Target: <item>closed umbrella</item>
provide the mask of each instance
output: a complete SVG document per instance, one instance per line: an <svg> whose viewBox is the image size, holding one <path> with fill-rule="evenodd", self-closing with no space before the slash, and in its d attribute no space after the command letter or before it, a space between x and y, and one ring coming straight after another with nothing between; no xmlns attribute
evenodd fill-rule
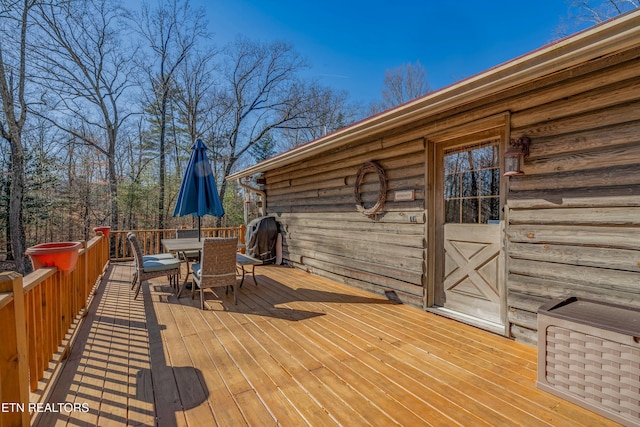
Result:
<svg viewBox="0 0 640 427"><path fill-rule="evenodd" d="M205 215L210 215L220 217L224 216L224 210L218 193L214 175L206 153L207 147L199 138L192 147L192 153L182 181L173 215L175 217L190 215L198 217L198 235L200 240L201 230L201 217Z"/></svg>

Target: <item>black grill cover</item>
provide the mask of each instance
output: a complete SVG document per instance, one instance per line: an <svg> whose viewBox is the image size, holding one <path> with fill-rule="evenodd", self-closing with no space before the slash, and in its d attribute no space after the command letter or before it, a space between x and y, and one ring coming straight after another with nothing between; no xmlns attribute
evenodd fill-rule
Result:
<svg viewBox="0 0 640 427"><path fill-rule="evenodd" d="M246 248L246 254L254 258L261 260L266 264L271 264L276 262L276 246L278 231L278 225L274 217L265 216L253 220L248 224L245 236Z"/></svg>

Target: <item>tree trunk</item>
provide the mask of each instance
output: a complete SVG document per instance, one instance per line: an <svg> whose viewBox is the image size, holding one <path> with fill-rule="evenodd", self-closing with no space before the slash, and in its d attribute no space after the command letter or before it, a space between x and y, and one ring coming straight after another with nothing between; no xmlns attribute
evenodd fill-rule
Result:
<svg viewBox="0 0 640 427"><path fill-rule="evenodd" d="M6 256L6 260L14 260L12 248L11 237L11 228L9 219L10 217L10 205L8 202L6 205L6 210L5 214L7 219L5 232L6 234L6 250L7 254ZM11 188L11 179L9 178L11 175L10 164L6 173L8 178L5 182L4 189L4 195L6 200L10 200Z"/></svg>
<svg viewBox="0 0 640 427"><path fill-rule="evenodd" d="M162 89L163 90L160 114L160 130L159 153L159 181L158 214L158 229L164 229L165 223L164 219L165 191L166 159L166 125L168 97L167 90L168 83L165 82ZM162 75L164 72L162 69ZM163 82L165 80L163 76Z"/></svg>
<svg viewBox="0 0 640 427"><path fill-rule="evenodd" d="M30 4L25 0L20 7L16 1L17 11L20 15L19 21L21 26L20 41L14 52L18 54L20 59L18 72L14 76L15 68L9 74L5 65L4 53L0 48L0 94L5 122L0 128L3 138L9 142L11 149L11 179L9 199L9 223L11 246L17 271L21 274L26 275L32 271L32 266L25 252L26 248L26 239L23 220L24 176L24 152L21 137L22 128L26 119L27 110L24 92L26 72L25 68L27 23ZM17 81L17 89L14 95L12 84ZM11 15L11 10L7 9L4 13Z"/></svg>
<svg viewBox="0 0 640 427"><path fill-rule="evenodd" d="M220 186L219 195L222 203L224 204L224 200L227 188L227 183L226 179L223 178ZM229 176L234 163L230 161L225 165L224 170L224 174L223 176L225 177ZM221 226L222 228L222 218L218 217L216 221L216 227L220 228Z"/></svg>
<svg viewBox="0 0 640 427"><path fill-rule="evenodd" d="M116 171L115 154L115 142L110 142L109 147L107 163L109 172L108 176L111 201L111 220L110 225L113 230L119 230L119 218L118 195L118 184Z"/></svg>
<svg viewBox="0 0 640 427"><path fill-rule="evenodd" d="M158 209L158 229L164 229L164 213L165 191L165 174L166 166L165 143L165 137L166 129L164 113L162 113L161 122L159 152L159 186Z"/></svg>
<svg viewBox="0 0 640 427"><path fill-rule="evenodd" d="M24 154L22 145L20 132L14 129L11 133L11 147L12 175L10 191L9 212L9 218L12 250L16 264L16 268L20 274L26 275L32 271L32 266L26 254L26 240L23 222L24 174Z"/></svg>

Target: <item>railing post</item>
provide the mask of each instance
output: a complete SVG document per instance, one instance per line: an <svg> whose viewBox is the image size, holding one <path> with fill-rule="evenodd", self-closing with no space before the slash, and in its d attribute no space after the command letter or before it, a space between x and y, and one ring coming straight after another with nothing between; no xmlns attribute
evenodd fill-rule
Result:
<svg viewBox="0 0 640 427"><path fill-rule="evenodd" d="M13 301L0 309L0 356L0 401L3 406L0 412L0 426L30 426L29 395L28 349L23 284L22 276L15 272L2 272L0 276L0 293L7 292L13 292Z"/></svg>
<svg viewBox="0 0 640 427"><path fill-rule="evenodd" d="M104 238L103 250L102 255L100 259L99 265L101 269L101 274L104 269L105 264L109 261L111 256L110 251L111 234L109 234L109 236ZM114 238L115 240L115 236L113 236Z"/></svg>
<svg viewBox="0 0 640 427"><path fill-rule="evenodd" d="M89 256L88 242L85 240L82 241L84 261L84 268L82 280L77 284L79 293L82 295L83 301L81 301L80 307L86 311L88 309L87 302L89 294L90 286L90 264L95 261Z"/></svg>
<svg viewBox="0 0 640 427"><path fill-rule="evenodd" d="M239 228L239 233L238 240L241 245L240 248L240 252L244 254L245 252L246 254L246 245L245 236L247 227L244 223Z"/></svg>

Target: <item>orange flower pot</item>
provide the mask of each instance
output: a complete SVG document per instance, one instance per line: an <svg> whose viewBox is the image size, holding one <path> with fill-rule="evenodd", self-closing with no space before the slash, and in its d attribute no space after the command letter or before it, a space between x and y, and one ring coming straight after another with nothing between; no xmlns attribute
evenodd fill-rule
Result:
<svg viewBox="0 0 640 427"><path fill-rule="evenodd" d="M95 227L93 228L94 232L101 232L104 236L106 238L110 237L109 236L110 228L112 227L108 226L98 226L100 227Z"/></svg>
<svg viewBox="0 0 640 427"><path fill-rule="evenodd" d="M38 269L44 267L55 267L64 272L71 272L75 267L78 258L79 250L81 247L81 242L56 242L52 243L46 243L40 244L30 247L26 250L26 254L30 256L34 269Z"/></svg>

